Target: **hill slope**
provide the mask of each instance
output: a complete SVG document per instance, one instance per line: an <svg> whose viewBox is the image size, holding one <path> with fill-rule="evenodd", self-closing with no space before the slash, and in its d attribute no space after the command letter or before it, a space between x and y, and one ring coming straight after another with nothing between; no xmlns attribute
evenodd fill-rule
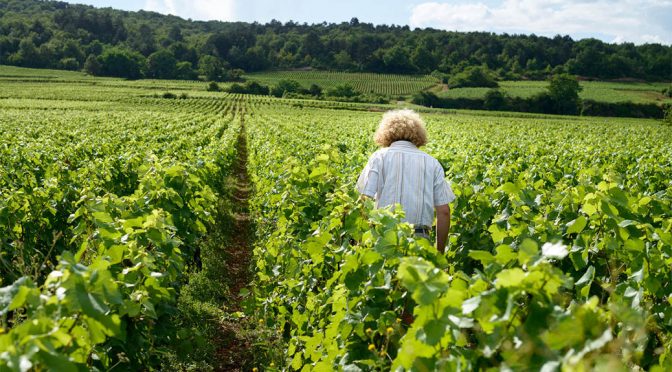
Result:
<svg viewBox="0 0 672 372"><path fill-rule="evenodd" d="M672 47L655 44L636 46L629 43L609 44L593 39L574 41L569 36L541 37L533 35L499 35L481 32L465 33L361 23L356 19L338 24L307 24L271 22L266 24L235 22L193 21L146 11L132 12L52 1L24 0L0 0L0 64L31 67L79 70L85 68L103 75L131 77L192 78L198 73L224 79L228 69L240 68L248 72L309 66L314 68L341 71L400 73L458 72L471 65L486 65L504 79L512 80L522 77L541 78L552 72L564 72L596 78L617 78L630 77L649 80L669 80L672 75Z"/></svg>

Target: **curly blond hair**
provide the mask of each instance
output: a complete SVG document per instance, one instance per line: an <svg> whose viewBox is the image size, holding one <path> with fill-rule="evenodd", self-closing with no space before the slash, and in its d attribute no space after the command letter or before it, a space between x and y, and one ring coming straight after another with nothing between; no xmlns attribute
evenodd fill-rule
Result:
<svg viewBox="0 0 672 372"><path fill-rule="evenodd" d="M412 142L417 147L424 146L427 142L427 134L424 122L419 114L409 109L403 109L399 110L392 110L385 113L374 136L374 140L380 147L389 147L391 143L400 140L404 140Z"/></svg>

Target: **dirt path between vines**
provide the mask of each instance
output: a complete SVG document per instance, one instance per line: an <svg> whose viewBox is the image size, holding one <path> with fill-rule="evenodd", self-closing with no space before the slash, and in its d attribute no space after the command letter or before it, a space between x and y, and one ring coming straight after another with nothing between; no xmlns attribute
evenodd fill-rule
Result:
<svg viewBox="0 0 672 372"><path fill-rule="evenodd" d="M252 280L252 273L250 269L252 254L252 225L249 213L249 198L251 191L251 185L247 168L247 143L244 123L241 119L241 130L237 143L237 157L233 165L233 172L230 196L231 210L231 216L230 237L224 249L226 259L225 266L226 270L224 274L232 297L227 303L226 312L231 314L242 310L240 291L249 285ZM223 342L217 353L218 359L217 370L224 371L239 371L250 370L250 364L252 360L250 340L246 337L246 333L240 321L223 320L221 328L221 334Z"/></svg>

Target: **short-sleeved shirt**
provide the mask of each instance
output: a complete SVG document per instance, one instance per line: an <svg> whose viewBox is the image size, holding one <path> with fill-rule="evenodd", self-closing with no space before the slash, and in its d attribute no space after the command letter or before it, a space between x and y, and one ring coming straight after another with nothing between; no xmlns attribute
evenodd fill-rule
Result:
<svg viewBox="0 0 672 372"><path fill-rule="evenodd" d="M412 143L408 141L395 141L389 147L381 149L372 154L366 166L360 175L356 187L359 192L375 199L377 209L399 203L405 211L405 221L418 226L432 226L434 218L434 207L451 203L456 198L450 186L446 181L443 167L436 159L420 150Z"/></svg>

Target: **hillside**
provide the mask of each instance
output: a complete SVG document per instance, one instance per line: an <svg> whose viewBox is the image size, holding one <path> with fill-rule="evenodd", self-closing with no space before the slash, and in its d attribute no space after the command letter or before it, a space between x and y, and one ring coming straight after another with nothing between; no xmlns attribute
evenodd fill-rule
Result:
<svg viewBox="0 0 672 372"><path fill-rule="evenodd" d="M408 74L426 74L436 71L446 74L454 74L469 66L486 66L502 80L543 79L552 73L566 72L586 77L603 79L634 78L652 81L669 80L672 75L672 47L658 44L635 45L631 43L610 44L594 39L574 40L568 36L542 37L531 35L514 35L479 32L449 32L431 29L411 29L407 26L377 25L359 22L356 18L337 24L304 24L274 21L264 24L239 22L193 21L146 11L132 12L52 1L24 0L0 0L0 64L28 67L79 70L85 69L92 74L133 78L145 77L181 79L194 79L200 75L213 80L226 80L239 75L241 69L247 72L309 67L322 70Z"/></svg>

